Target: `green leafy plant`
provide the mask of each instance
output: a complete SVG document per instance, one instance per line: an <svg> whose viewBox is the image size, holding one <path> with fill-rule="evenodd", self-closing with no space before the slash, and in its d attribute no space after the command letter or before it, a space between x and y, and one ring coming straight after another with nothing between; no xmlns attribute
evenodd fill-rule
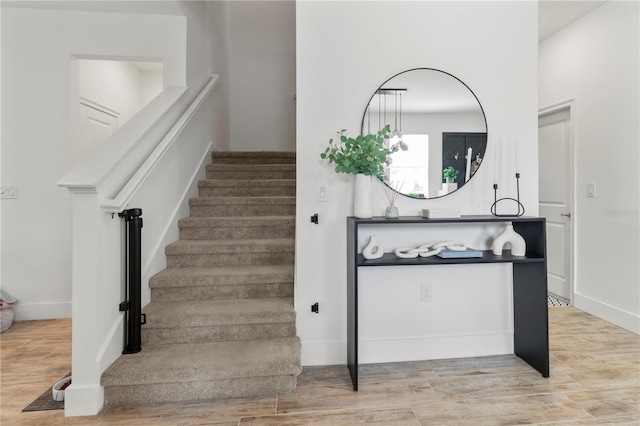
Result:
<svg viewBox="0 0 640 426"><path fill-rule="evenodd" d="M335 142L332 137L329 141L329 146L320 155L322 159L326 159L331 163L335 164L335 171L338 173L343 173L371 175L383 180L387 179L384 169L391 163L390 154L394 153L400 150L406 151L409 147L401 140L394 144L389 146L388 142L390 138L390 126L388 125L375 134L359 135L355 138L348 137L346 133L346 129L340 130L340 140Z"/></svg>
<svg viewBox="0 0 640 426"><path fill-rule="evenodd" d="M458 177L459 173L459 171L455 169L451 166L449 166L443 170L443 177L446 181L447 178L454 180Z"/></svg>

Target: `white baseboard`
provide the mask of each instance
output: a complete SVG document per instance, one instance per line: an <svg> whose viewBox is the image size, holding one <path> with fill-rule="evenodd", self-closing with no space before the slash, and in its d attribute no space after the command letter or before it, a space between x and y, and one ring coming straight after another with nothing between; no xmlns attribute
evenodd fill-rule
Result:
<svg viewBox="0 0 640 426"><path fill-rule="evenodd" d="M71 302L35 303L21 303L19 301L12 308L15 314L15 321L28 320L54 319L65 318L71 318Z"/></svg>
<svg viewBox="0 0 640 426"><path fill-rule="evenodd" d="M347 360L347 341L317 341L315 342L302 342L301 357L301 362L303 366L328 365L337 365L346 364Z"/></svg>
<svg viewBox="0 0 640 426"><path fill-rule="evenodd" d="M359 363L363 364L372 363L443 359L509 354L514 352L513 345L513 333L490 333L488 334L441 336L379 340L360 341L359 350Z"/></svg>
<svg viewBox="0 0 640 426"><path fill-rule="evenodd" d="M374 340L359 340L359 364L456 358L509 354L514 353L512 332L502 332L472 335L460 335ZM346 364L346 341L335 341L331 342L302 342L302 366Z"/></svg>
<svg viewBox="0 0 640 426"><path fill-rule="evenodd" d="M576 293L574 295L573 304L576 308L602 319L613 324L640 335L640 317L639 315L624 311L618 308L601 302L580 294Z"/></svg>

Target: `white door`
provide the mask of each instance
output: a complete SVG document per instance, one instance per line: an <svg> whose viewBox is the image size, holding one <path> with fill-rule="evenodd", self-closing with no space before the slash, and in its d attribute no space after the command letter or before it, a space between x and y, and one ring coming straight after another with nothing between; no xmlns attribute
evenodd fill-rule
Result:
<svg viewBox="0 0 640 426"><path fill-rule="evenodd" d="M84 151L83 155L90 153L101 143L114 133L118 128L118 120L117 113L113 113L94 105L90 105L82 101L80 105L81 123L81 127L83 142L82 146Z"/></svg>
<svg viewBox="0 0 640 426"><path fill-rule="evenodd" d="M570 125L570 112L568 108L553 112L539 115L539 215L546 218L548 285L549 293L571 302L572 286L571 268L572 260L572 227L571 222L572 204L572 181Z"/></svg>

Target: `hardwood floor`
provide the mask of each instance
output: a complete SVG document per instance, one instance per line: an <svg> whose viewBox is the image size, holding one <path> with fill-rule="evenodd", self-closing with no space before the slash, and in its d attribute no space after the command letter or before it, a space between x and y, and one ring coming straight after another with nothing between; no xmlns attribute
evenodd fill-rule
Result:
<svg viewBox="0 0 640 426"><path fill-rule="evenodd" d="M347 366L306 367L299 378L297 392L286 396L108 408L95 417L63 418L63 411L31 412L20 411L71 369L70 320L55 320L18 322L0 337L1 381L1 408L0 421L1 425L91 425L95 424L132 425L304 425L308 424L467 425L563 424L568 425L640 425L640 337L571 307L550 308L551 378L546 379L518 358L512 355L368 365L361 366L360 392L352 392Z"/></svg>

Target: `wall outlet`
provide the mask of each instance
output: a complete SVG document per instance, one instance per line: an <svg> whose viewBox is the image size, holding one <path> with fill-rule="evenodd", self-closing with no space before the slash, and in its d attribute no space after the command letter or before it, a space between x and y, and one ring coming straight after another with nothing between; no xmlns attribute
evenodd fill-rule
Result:
<svg viewBox="0 0 640 426"><path fill-rule="evenodd" d="M432 302L432 284L428 283L425 283L421 284L421 302Z"/></svg>

